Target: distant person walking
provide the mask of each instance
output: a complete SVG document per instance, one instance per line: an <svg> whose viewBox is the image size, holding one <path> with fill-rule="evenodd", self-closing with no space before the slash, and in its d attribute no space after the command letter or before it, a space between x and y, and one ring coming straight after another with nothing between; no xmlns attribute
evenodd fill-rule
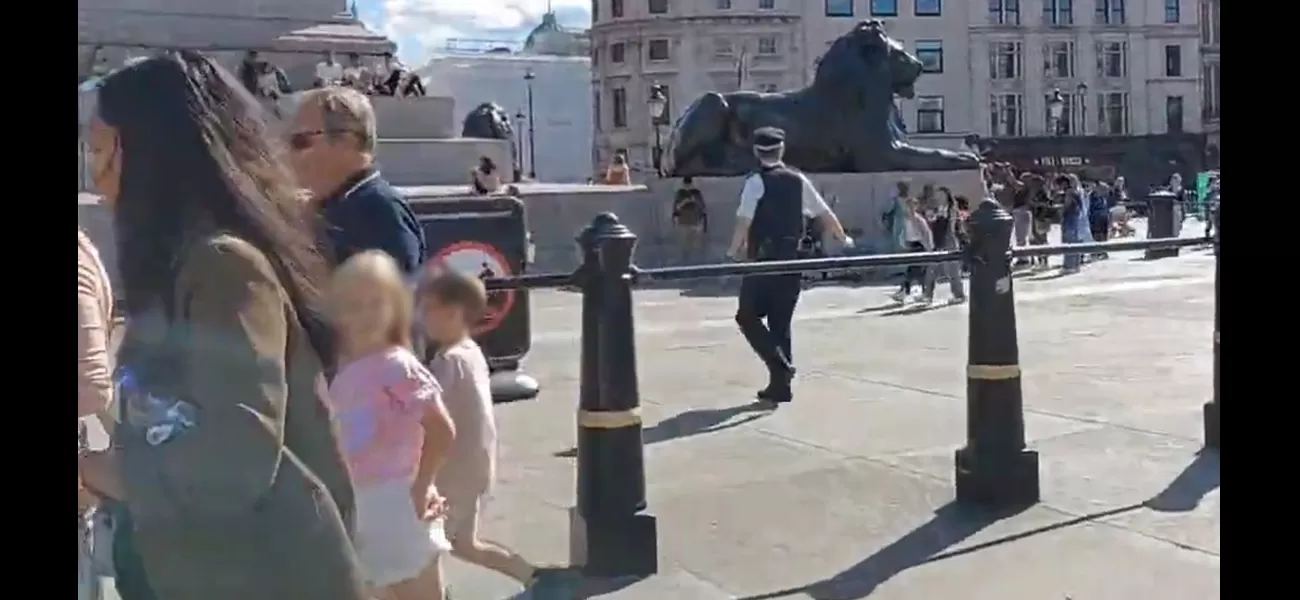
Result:
<svg viewBox="0 0 1300 600"><path fill-rule="evenodd" d="M708 230L708 214L703 194L694 184L691 177L684 177L680 188L676 192L672 209L672 218L676 234L679 253L679 264L685 265L694 264L704 259L708 244L707 236Z"/></svg>
<svg viewBox="0 0 1300 600"><path fill-rule="evenodd" d="M181 51L139 61L103 79L88 135L96 187L113 213L128 326L118 354L115 402L120 408L112 449L79 458L80 478L95 495L125 504L124 520L115 520L115 537L134 542L149 585L158 599L213 600L365 600L366 595L347 527L353 507L353 491L329 414L318 394L323 357L333 357L332 335L321 312L319 288L325 270L301 226L303 208L288 170L279 160L255 100L227 70L196 52ZM120 588L124 599L148 598L154 595Z"/></svg>
<svg viewBox="0 0 1300 600"><path fill-rule="evenodd" d="M918 199L913 198L906 201L906 210L903 217L903 222L898 235L905 252L926 252L934 249L933 233L925 217ZM911 265L906 268L903 281L898 291L890 297L896 302L903 303L909 300L915 286L922 286L927 267L923 265Z"/></svg>
<svg viewBox="0 0 1300 600"><path fill-rule="evenodd" d="M957 202L948 188L940 187L937 194L937 202L931 206L927 213L933 249L937 251L954 250L959 247L958 226L960 218ZM966 298L959 262L948 261L931 265L927 268L923 288L923 303L932 304L938 279L942 277L947 278L951 295L949 303L955 304L965 302Z"/></svg>
<svg viewBox="0 0 1300 600"><path fill-rule="evenodd" d="M383 178L373 158L377 141L375 113L368 98L358 91L341 86L305 91L299 99L298 110L291 123L287 136L290 147L290 161L301 183L311 192L322 222L324 242L334 265L340 264L355 254L372 249L382 250L395 260L412 281L427 255L423 230L405 198Z"/></svg>

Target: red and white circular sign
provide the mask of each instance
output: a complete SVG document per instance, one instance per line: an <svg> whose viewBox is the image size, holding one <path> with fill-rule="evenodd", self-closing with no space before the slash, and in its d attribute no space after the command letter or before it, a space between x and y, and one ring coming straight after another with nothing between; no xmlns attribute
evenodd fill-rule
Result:
<svg viewBox="0 0 1300 600"><path fill-rule="evenodd" d="M503 253L490 244L476 241L462 241L450 245L433 256L432 264L436 268L444 268L477 277L481 279L509 277L514 275ZM492 331L499 327L513 306L516 295L516 290L498 290L489 292L487 308L481 321L474 327L473 334L478 335Z"/></svg>

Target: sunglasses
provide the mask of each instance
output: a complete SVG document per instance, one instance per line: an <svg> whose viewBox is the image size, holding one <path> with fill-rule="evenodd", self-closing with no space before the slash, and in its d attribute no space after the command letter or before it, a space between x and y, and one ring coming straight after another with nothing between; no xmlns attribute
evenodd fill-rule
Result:
<svg viewBox="0 0 1300 600"><path fill-rule="evenodd" d="M295 132L287 136L287 140L291 149L295 151L303 151L311 148L316 144L316 139L323 135L330 134L348 134L361 135L357 131L342 129L334 130L319 130Z"/></svg>

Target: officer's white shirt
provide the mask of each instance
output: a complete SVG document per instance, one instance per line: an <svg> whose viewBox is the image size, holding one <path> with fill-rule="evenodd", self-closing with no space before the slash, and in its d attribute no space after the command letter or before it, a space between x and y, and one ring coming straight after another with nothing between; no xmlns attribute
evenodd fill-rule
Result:
<svg viewBox="0 0 1300 600"><path fill-rule="evenodd" d="M740 196L740 203L736 214L738 218L753 219L758 203L766 191L760 173L751 174L745 181ZM817 218L830 213L830 209L812 183L802 172L794 171L802 182L802 202L804 215L808 217Z"/></svg>

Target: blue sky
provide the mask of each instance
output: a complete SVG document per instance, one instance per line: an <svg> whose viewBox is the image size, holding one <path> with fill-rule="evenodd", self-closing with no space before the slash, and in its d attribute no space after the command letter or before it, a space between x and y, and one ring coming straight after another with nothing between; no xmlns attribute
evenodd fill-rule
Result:
<svg viewBox="0 0 1300 600"><path fill-rule="evenodd" d="M521 40L538 23L548 4L548 0L356 0L357 10L361 19L371 28L387 35L399 44L399 53L404 62L418 64L432 50L440 49L448 38ZM573 27L587 27L590 22L590 0L550 0L561 23Z"/></svg>

